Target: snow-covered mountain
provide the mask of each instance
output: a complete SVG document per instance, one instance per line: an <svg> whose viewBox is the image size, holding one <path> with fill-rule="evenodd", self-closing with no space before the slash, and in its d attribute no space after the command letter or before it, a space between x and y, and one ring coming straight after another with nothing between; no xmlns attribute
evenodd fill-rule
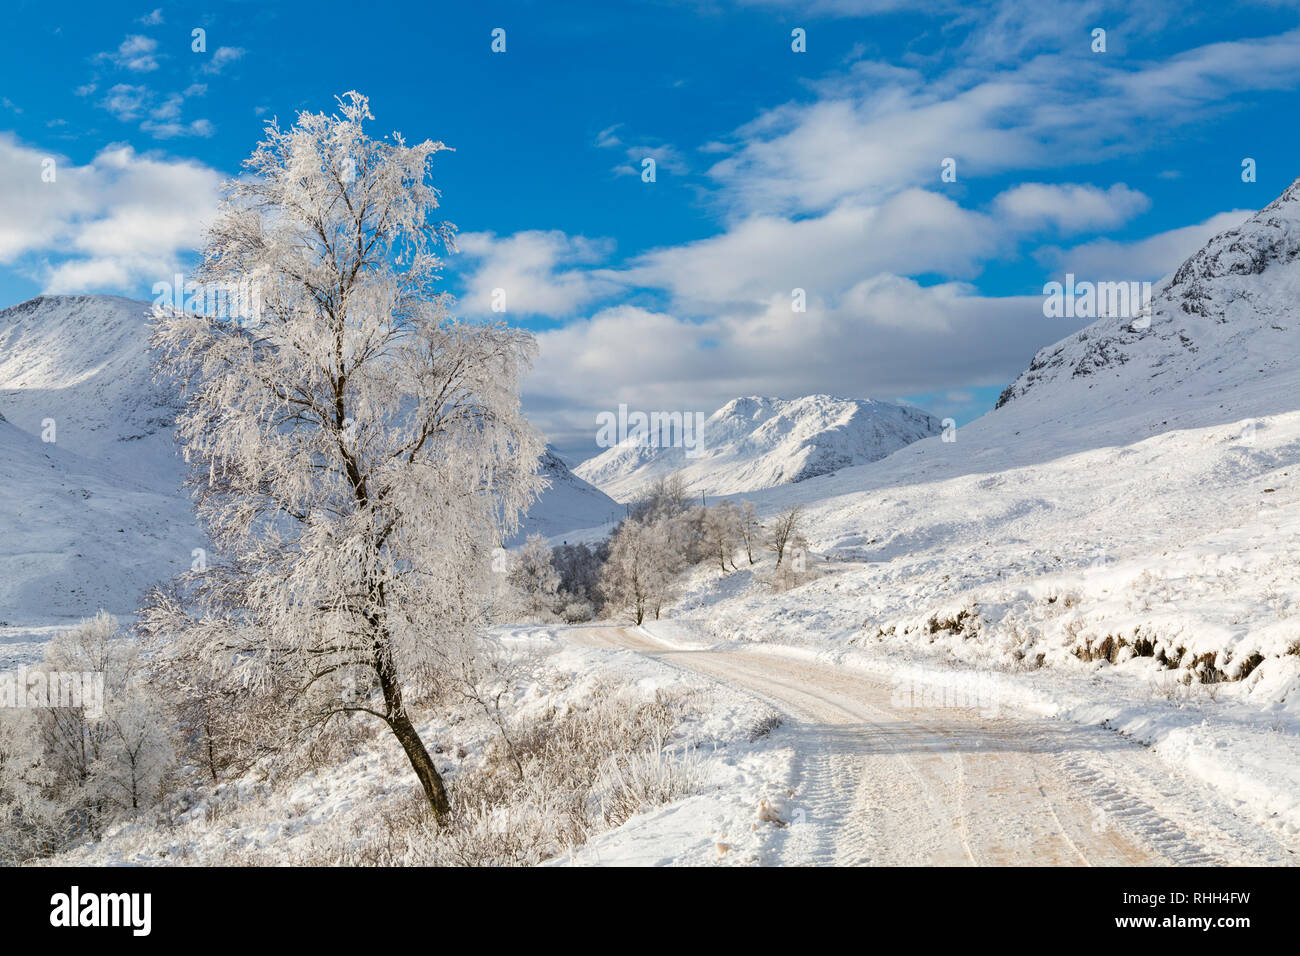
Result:
<svg viewBox="0 0 1300 956"><path fill-rule="evenodd" d="M1239 226L1215 236L1170 276L1156 284L1149 308L1135 317L1105 317L1068 338L1040 350L1028 368L1001 395L999 407L1033 398L1036 404L1064 403L1076 412L1113 417L1115 408L1179 406L1185 399L1236 391L1294 371L1300 347L1300 184L1298 179L1275 200Z"/></svg>
<svg viewBox="0 0 1300 956"><path fill-rule="evenodd" d="M749 495L763 519L798 502L819 576L790 590L774 590L760 572L697 568L692 587L665 614L682 634L698 633L702 642L764 641L806 647L821 657L924 684L959 672L1000 700L1092 726L1100 723L1143 742L1177 771L1221 788L1258 818L1300 825L1300 181L1258 214L1213 239L1155 288L1149 316L1102 319L1040 351L993 411L956 431L955 441L921 440L879 461Z"/></svg>
<svg viewBox="0 0 1300 956"><path fill-rule="evenodd" d="M910 443L940 432L940 421L917 408L880 402L812 395L792 400L755 397L735 398L703 422L697 455L691 456L683 445L661 447L646 437L632 438L584 462L574 473L621 501L631 500L648 483L674 472L682 473L690 490L713 494L733 494L797 482L884 457Z"/></svg>
<svg viewBox="0 0 1300 956"><path fill-rule="evenodd" d="M148 303L101 295L42 296L0 311L0 639L4 628L50 623L88 615L101 608L129 616L143 591L189 567L206 540L195 521L190 498L181 488L185 468L174 444L175 396L152 379L147 338ZM572 475L559 457L548 451L538 465L551 484L527 514L515 543L531 532L551 536L604 524L622 510L611 498Z"/></svg>

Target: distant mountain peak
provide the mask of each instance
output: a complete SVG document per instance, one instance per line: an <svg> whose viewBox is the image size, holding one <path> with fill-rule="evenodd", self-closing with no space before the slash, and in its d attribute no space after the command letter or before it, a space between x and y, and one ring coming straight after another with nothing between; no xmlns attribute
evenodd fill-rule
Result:
<svg viewBox="0 0 1300 956"><path fill-rule="evenodd" d="M887 403L817 394L788 399L746 395L729 401L704 421L700 445L688 454L684 447L660 447L651 436L641 436L606 450L574 469L575 474L619 499L630 500L648 483L671 472L681 471L690 490L713 494L733 494L795 482L882 458L908 443L940 432L939 420L919 409Z"/></svg>

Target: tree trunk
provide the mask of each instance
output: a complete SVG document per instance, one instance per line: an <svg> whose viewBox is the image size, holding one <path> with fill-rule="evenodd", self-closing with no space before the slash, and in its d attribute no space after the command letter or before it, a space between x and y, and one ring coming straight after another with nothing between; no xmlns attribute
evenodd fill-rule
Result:
<svg viewBox="0 0 1300 956"><path fill-rule="evenodd" d="M441 777L405 709L401 689L386 657L382 656L376 663L376 671L387 708L386 721L401 744L423 788L436 819L440 822L450 810L450 803Z"/></svg>
<svg viewBox="0 0 1300 956"><path fill-rule="evenodd" d="M396 714L390 715L388 722L390 727L401 743L422 786L436 818L439 822L451 809L442 779L405 710L399 710Z"/></svg>

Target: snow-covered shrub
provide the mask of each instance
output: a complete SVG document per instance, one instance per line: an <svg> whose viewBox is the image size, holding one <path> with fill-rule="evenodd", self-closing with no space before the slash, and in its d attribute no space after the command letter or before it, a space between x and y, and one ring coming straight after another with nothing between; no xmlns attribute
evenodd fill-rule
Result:
<svg viewBox="0 0 1300 956"><path fill-rule="evenodd" d="M503 742L489 749L483 764L452 779L454 813L439 827L425 808L402 804L385 815L383 831L359 846L352 842L321 849L319 857L301 862L371 865L532 865L578 847L595 834L618 825L634 813L699 790L706 783L700 764L691 751L670 745L671 738L690 706L688 698L659 692L648 700L622 684L597 680L578 704L563 710L552 709L514 726L513 755Z"/></svg>
<svg viewBox="0 0 1300 956"><path fill-rule="evenodd" d="M683 749L674 753L661 740L643 749L627 754L616 754L608 757L602 766L598 790L601 796L601 814L607 826L616 827L643 810L668 803L680 796L698 791L707 780L700 761L694 752Z"/></svg>
<svg viewBox="0 0 1300 956"><path fill-rule="evenodd" d="M596 611L591 601L570 599L566 598L559 612L559 616L565 623L572 624L587 622L594 619Z"/></svg>

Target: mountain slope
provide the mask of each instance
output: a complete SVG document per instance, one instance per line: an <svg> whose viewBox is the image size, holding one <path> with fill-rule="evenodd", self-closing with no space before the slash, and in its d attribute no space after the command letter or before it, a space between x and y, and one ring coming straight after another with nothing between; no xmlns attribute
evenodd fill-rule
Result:
<svg viewBox="0 0 1300 956"><path fill-rule="evenodd" d="M598 489L574 475L549 445L540 461L539 470L550 484L530 508L517 533L506 545L511 546L520 544L528 535L537 534L549 538L561 535L565 532L592 528L617 520L623 515L623 506Z"/></svg>
<svg viewBox="0 0 1300 956"><path fill-rule="evenodd" d="M32 625L80 618L103 608L118 614L129 614L146 588L191 566L193 550L207 545L193 518L187 497L158 490L156 481L135 480L105 468L103 462L82 457L0 420L0 626Z"/></svg>
<svg viewBox="0 0 1300 956"><path fill-rule="evenodd" d="M1234 391L1292 372L1300 347L1300 232L1300 183L1298 179L1273 202L1241 224L1215 237L1154 288L1149 310L1135 318L1104 318L1068 338L1038 351L1028 369L1002 393L998 407L1033 399L1036 403L1055 402L1104 414L1102 407L1121 403L1174 406L1189 398Z"/></svg>
<svg viewBox="0 0 1300 956"><path fill-rule="evenodd" d="M813 395L792 400L752 397L734 399L703 422L698 452L693 458L683 446L656 447L649 438L635 436L581 464L574 473L618 499L630 500L642 487L659 478L680 470L690 490L714 495L747 492L803 480L882 458L909 443L940 432L939 420L919 409L880 402Z"/></svg>
<svg viewBox="0 0 1300 956"><path fill-rule="evenodd" d="M762 516L801 502L812 550L836 557L827 578L775 596L731 586L726 601L701 605L698 619L719 636L780 634L783 641L846 644L920 656L949 655L976 666L1003 669L1048 666L1117 673L1117 681L1241 682L1232 693L1284 704L1300 718L1300 288L1300 183L1240 226L1213 238L1158 287L1147 322L1105 318L1045 349L1006 392L998 408L957 431L954 442L923 439L880 461L751 495Z"/></svg>
<svg viewBox="0 0 1300 956"><path fill-rule="evenodd" d="M17 428L39 436L51 419L58 447L158 487L175 488L184 467L173 446L171 427L179 405L168 389L152 380L148 350L147 303L106 295L42 296L0 311L0 410Z"/></svg>
<svg viewBox="0 0 1300 956"><path fill-rule="evenodd" d="M144 589L190 566L194 549L208 546L180 487L184 466L171 441L176 402L168 390L152 381L147 350L146 303L110 296L42 296L0 311L0 416L0 514L0 621L13 625L30 625L86 616L101 608L129 615Z"/></svg>

